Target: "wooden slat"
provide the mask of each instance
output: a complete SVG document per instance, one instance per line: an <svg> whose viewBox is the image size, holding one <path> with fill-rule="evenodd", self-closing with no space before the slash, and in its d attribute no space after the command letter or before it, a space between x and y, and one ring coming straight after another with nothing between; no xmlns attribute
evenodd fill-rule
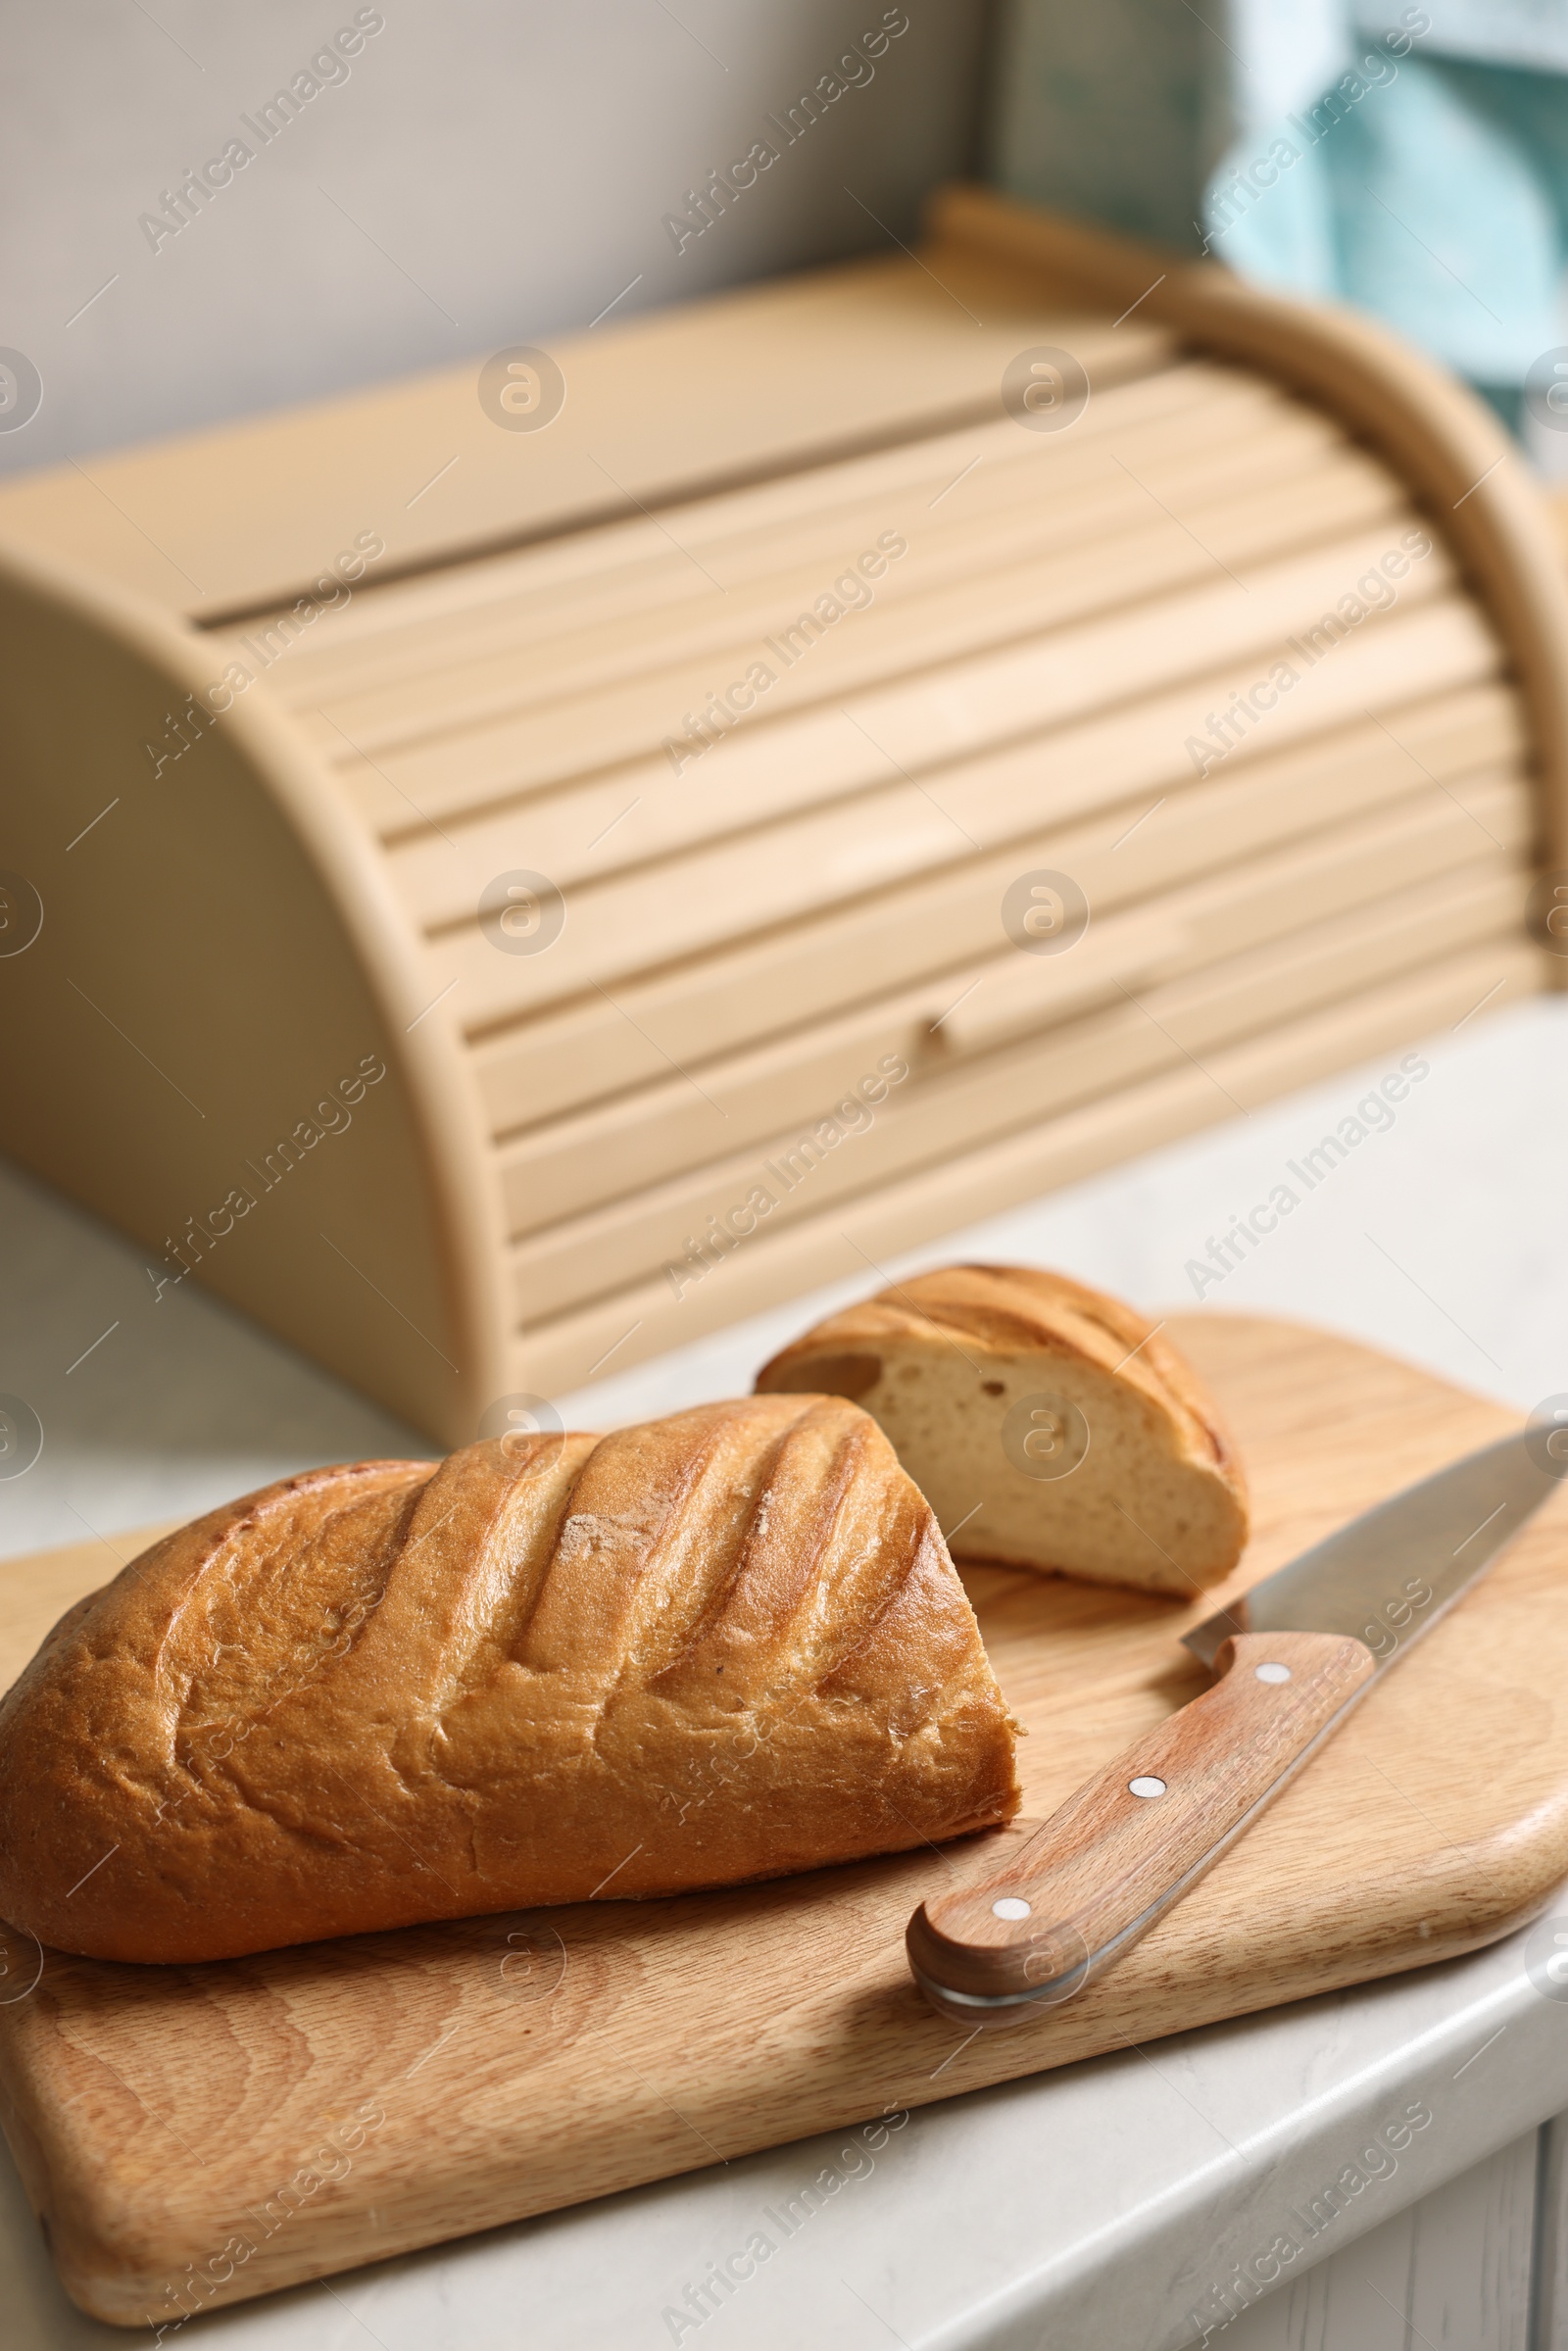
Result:
<svg viewBox="0 0 1568 2351"><path fill-rule="evenodd" d="M516 1334L509 1383L519 1390L555 1395L582 1386L602 1364L692 1342L706 1333L824 1283L849 1279L869 1285L887 1258L1235 1114L1234 1102L1253 1109L1283 1094L1462 1020L1481 1004L1480 1018L1520 1002L1541 988L1543 958L1510 921L1503 928L1468 947L1206 1056L1203 1070L1183 1059L1166 1072L971 1150L961 1150L903 1180L760 1234L678 1298L663 1273Z"/></svg>
<svg viewBox="0 0 1568 2351"><path fill-rule="evenodd" d="M795 702L821 705L863 686L884 684L893 667L909 679L934 665L1127 605L1129 578L1150 601L1145 627L1158 630L1157 599L1212 579L1216 561L1233 568L1295 544L1381 523L1391 545L1415 518L1396 505L1385 480L1352 458L1342 468L1320 466L1298 484L1195 512L1189 527L1161 514L1125 536L1107 533L1096 549L992 568L956 584L852 616L770 689L769 724ZM768 800L737 809L716 779L703 790L707 764L724 770L722 754L705 754L677 779L663 757L662 785L628 801L620 772L597 787L511 805L503 813L449 819L439 833L421 832L389 851L401 895L428 927L467 918L488 877L521 862L548 871L560 887L636 864L687 844L707 817L717 832L756 820L781 793L796 805L811 796L775 768ZM772 650L760 634L749 649L726 649L713 674L744 676L747 651L765 657Z"/></svg>
<svg viewBox="0 0 1568 2351"><path fill-rule="evenodd" d="M1073 1102L1136 1083L1193 1054L1202 1060L1212 1050L1405 970L1440 937L1449 954L1522 920L1524 882L1514 859L1494 851L1468 868L1256 950L945 1075L907 1081L875 1112L875 1123L828 1151L792 1185L775 1170L801 1140L796 1126L748 1151L515 1243L508 1252L515 1313L524 1325L656 1274L662 1263L679 1263L709 1221L743 1205L756 1185L771 1190L770 1229L913 1172L952 1151L956 1136L974 1140L1016 1130Z"/></svg>
<svg viewBox="0 0 1568 2351"><path fill-rule="evenodd" d="M1446 874L1477 871L1498 851L1524 871L1536 821L1528 775L1518 767L1509 772L1464 777L1458 792L1437 783L1389 808L1293 842L1287 849L1218 871L1209 879L1133 906L1102 927L1117 935L1119 955L1131 964L1142 930L1158 926L1173 934L1168 954L1151 968L1151 978L1165 984L1233 959L1363 906L1375 911L1380 902ZM1040 983L1054 962L1009 951L978 967L926 1048L949 1056L982 1053L1040 1030L1051 1001Z"/></svg>
<svg viewBox="0 0 1568 2351"><path fill-rule="evenodd" d="M1145 598L1163 583L1143 577L1138 541L1188 531L1188 556L1201 558L1214 530L1232 542L1213 553L1233 563L1364 526L1407 504L1386 470L1335 439L1323 420L1289 412L1253 433L1218 433L1184 464L1155 465L1138 448L1099 450L1074 490L1064 490L1045 466L1000 465L994 512L977 511L980 474L948 485L936 511L923 493L826 514L817 529L769 546L755 578L726 585L705 556L631 608L572 614L553 593L508 626L466 627L440 655L419 630L407 650L389 647L371 677L288 698L317 747L340 759L345 737L371 759L545 705L602 684L702 663L723 684L744 673L774 632L789 625L888 531L901 534L912 556L887 564L873 589L881 629L828 642L835 653L855 642L860 673L904 665L875 661L876 638L887 636L890 611L969 581L980 605L944 658L964 649L989 603L998 607L997 636L1011 637L1040 622L1008 615L1008 594L989 576L1013 565L1062 563L1090 545L1105 568L1104 540L1129 541L1113 586L1087 592L1085 609ZM1322 519L1297 518L1310 484L1322 494ZM686 509L670 517L671 538L685 529ZM1212 526L1189 509L1217 510ZM280 691L289 678L282 662L273 676Z"/></svg>
<svg viewBox="0 0 1568 2351"><path fill-rule="evenodd" d="M1267 291L1223 269L1137 246L1084 222L1045 216L991 192L972 188L944 190L930 208L938 269L965 244L1035 267L1052 284L1074 287L1090 302L1137 302L1185 333L1191 343L1295 387L1309 401L1339 417L1352 437L1378 454L1436 520L1508 656L1535 747L1544 864L1555 870L1568 866L1568 584L1543 517L1539 486L1497 419L1461 385L1366 312Z"/></svg>
<svg viewBox="0 0 1568 2351"><path fill-rule="evenodd" d="M1386 725L1370 717L1283 752L1241 759L1167 796L1129 810L1124 780L1116 811L1061 832L1027 833L1004 852L948 866L870 902L858 901L616 989L613 1003L599 992L474 1046L473 1059L493 1132L505 1135L626 1087L655 1080L763 1036L812 1022L903 982L957 967L995 942L1002 894L1017 872L1064 861L1102 912L1214 865L1257 853L1415 790L1431 774L1462 798L1465 773L1519 759L1517 704L1505 687L1485 683L1389 710ZM1097 773L1097 753L1115 783L1115 746L1090 744L1084 772Z"/></svg>
<svg viewBox="0 0 1568 2351"><path fill-rule="evenodd" d="M1155 793L1195 780L1185 738L1231 690L1267 675L1273 654L1244 657L1231 673L1192 679L1175 692L1118 708L1079 728L1012 746L955 773L889 784L850 807L808 812L768 829L698 849L655 876L638 870L570 892L565 929L547 953L527 957L501 954L475 928L433 942L427 956L431 997L457 979L453 1012L470 1032L643 969L887 886L1072 814L1116 804L1144 787ZM1364 710L1484 676L1495 666L1495 649L1467 601L1451 600L1370 623L1305 676L1271 714L1265 741L1282 745ZM852 756L859 730L838 717L838 749Z"/></svg>
<svg viewBox="0 0 1568 2351"><path fill-rule="evenodd" d="M932 1020L976 982L968 972L942 974L915 990L859 1007L691 1072L667 1070L663 1081L544 1126L535 1126L500 1151L498 1164L509 1233L516 1238L736 1152L776 1133L784 1120L813 1121L887 1056L902 1056L915 1071L943 1065L930 1034ZM1066 1022L1152 981L1179 955L1187 933L1163 906L1143 906L1096 926L1080 950L1038 966L1047 1022Z"/></svg>
<svg viewBox="0 0 1568 2351"><path fill-rule="evenodd" d="M1050 482L1065 503L1107 483L1107 439L1143 477L1155 481L1203 465L1228 445L1269 436L1290 450L1344 446L1332 422L1255 378L1196 363L1122 384L1094 401L1068 435L1025 434L1005 417L672 508L657 519L642 515L545 541L515 553L378 586L373 567L328 627L299 635L271 676L290 706L368 686L409 664L425 669L492 645L542 641L562 631L704 594L716 597L809 556L832 563L858 526L881 527L890 500L946 515L954 506L979 524L1035 481ZM215 642L237 641L237 631L215 633Z"/></svg>
<svg viewBox="0 0 1568 2351"><path fill-rule="evenodd" d="M707 1066L710 1053L800 1021L808 1023L899 981L953 971L996 939L1001 897L1018 871L1064 864L1102 912L1226 860L1249 856L1408 793L1432 775L1462 800L1464 771L1518 757L1517 711L1505 690L1489 684L1390 713L1387 727L1373 720L1193 783L1131 820L1126 809L1061 831L1030 835L1004 854L967 861L868 904L853 906L626 988L612 1004L600 994L475 1047L475 1063L495 1131L520 1128L616 1088L667 1076L672 1062Z"/></svg>
<svg viewBox="0 0 1568 2351"><path fill-rule="evenodd" d="M1528 845L1532 817L1527 781L1519 775L1473 780L1464 804L1433 784L1389 808L1093 922L1081 944L1061 955L1034 957L1010 948L975 966L954 970L766 1045L543 1128L537 1126L499 1154L509 1231L516 1238L777 1133L786 1121L811 1122L888 1056L905 1059L918 1080L939 1073L956 1058L1032 1034L1044 1045L1048 1028L1294 931L1475 862L1499 846L1518 859Z"/></svg>
<svg viewBox="0 0 1568 2351"><path fill-rule="evenodd" d="M735 796L779 804L810 772L813 797L872 780L891 761L921 768L1029 730L1063 724L1127 692L1129 679L1148 692L1227 658L1269 647L1319 618L1398 540L1384 528L1255 567L1246 586L1220 572L1166 599L942 664L923 675L900 676L848 696L849 720L835 708L760 711L701 762L723 767ZM660 744L711 686L711 673L702 664L650 684L637 680L593 699L489 725L343 771L345 788L377 829L390 832L411 824L408 803L439 819L484 806L504 793L521 796L614 768L581 809L624 806L624 785L639 794L676 781ZM1452 565L1436 548L1401 586L1400 608L1408 610L1452 586ZM850 645L877 629L875 610L840 622ZM810 669L835 639L812 645L801 667ZM804 673L796 697L821 692Z"/></svg>

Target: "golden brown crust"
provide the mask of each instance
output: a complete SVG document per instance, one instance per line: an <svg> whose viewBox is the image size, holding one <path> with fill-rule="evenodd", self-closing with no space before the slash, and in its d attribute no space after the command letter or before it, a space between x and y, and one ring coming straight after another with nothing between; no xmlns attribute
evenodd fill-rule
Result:
<svg viewBox="0 0 1568 2351"><path fill-rule="evenodd" d="M1017 1806L1011 1724L930 1510L870 1418L841 1398L789 1396L712 1405L625 1431L479 1444L439 1464L384 1461L312 1472L209 1514L150 1550L59 1624L0 1707L0 1913L54 1946L121 1960L197 1960L435 1918L586 1898L653 1894L771 1876L943 1838L1009 1818Z"/></svg>
<svg viewBox="0 0 1568 2351"><path fill-rule="evenodd" d="M1215 1402L1188 1361L1147 1320L1124 1302L1059 1273L1030 1266L959 1264L913 1276L825 1319L770 1359L756 1380L757 1393L791 1393L793 1372L834 1350L868 1367L879 1340L945 1337L960 1341L969 1351L1010 1357L1032 1350L1079 1360L1119 1377L1158 1407L1180 1417L1192 1441L1218 1462L1235 1468L1238 1456ZM861 1372L859 1394L875 1381Z"/></svg>
<svg viewBox="0 0 1568 2351"><path fill-rule="evenodd" d="M1191 1366L1160 1331L1125 1303L1058 1273L1028 1266L957 1264L911 1277L825 1319L773 1357L757 1377L758 1393L851 1392L888 1428L902 1458L951 1526L963 1528L960 1556L992 1558L1188 1593L1230 1572L1247 1538L1247 1491L1238 1453L1212 1397ZM1100 1425L1100 1444L1085 1473L1039 1485L1005 1442L1005 1414L1030 1389L1074 1396ZM1135 1496L1116 1488L1144 1460L1169 1542L1128 1515Z"/></svg>

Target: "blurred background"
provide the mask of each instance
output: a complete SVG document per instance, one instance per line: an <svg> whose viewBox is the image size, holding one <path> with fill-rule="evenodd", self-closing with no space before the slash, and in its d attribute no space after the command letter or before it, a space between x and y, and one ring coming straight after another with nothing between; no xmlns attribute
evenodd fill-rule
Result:
<svg viewBox="0 0 1568 2351"><path fill-rule="evenodd" d="M1563 471L1562 443L1543 395L1556 380L1546 364L1535 414L1525 403L1532 372L1564 337L1565 228L1568 224L1568 13L1548 0L1446 0L1396 8L1375 0L1240 0L1205 13L1153 0L1118 0L1090 14L1046 0L1025 0L1003 14L989 153L998 177L1016 193L1222 260L1237 271L1283 290L1362 305L1432 353L1482 391L1551 473Z"/></svg>
<svg viewBox="0 0 1568 2351"><path fill-rule="evenodd" d="M985 8L922 14L747 203L678 252L664 224L710 171L757 140L767 113L797 96L879 11L833 0L596 0L568 9L502 6L501 0L394 0L354 55L310 73L340 24L358 32L355 10L294 0L251 12L222 0L87 0L86 6L14 26L0 189L12 229L4 265L4 340L23 349L44 379L44 404L25 430L0 440L0 465L36 465L443 366L506 345L700 297L731 285L911 238L929 186L973 167L989 46ZM199 218L160 237L166 196L236 137L255 154ZM268 147L244 122L303 73L320 86Z"/></svg>
<svg viewBox="0 0 1568 2351"><path fill-rule="evenodd" d="M1525 406L1529 370L1568 335L1562 302L1568 219L1568 13L1546 0L1442 0L1397 9L1375 0L1109 0L1090 12L1052 0L888 12L908 25L746 204L677 250L665 220L882 13L819 0L596 0L564 12L457 0L341 13L358 50L333 56L338 19L302 0L251 12L209 0L88 0L13 24L0 187L11 227L0 283L7 337L39 370L43 402L27 427L0 438L0 468L33 466L453 363L525 335L546 337L772 274L914 238L922 197L940 181L977 171L1012 193L1193 254L1207 251L1264 283L1367 306L1483 390L1549 471L1568 470L1563 440ZM234 138L254 151L220 196L182 225L170 194ZM265 147L256 111L302 75L316 90Z"/></svg>

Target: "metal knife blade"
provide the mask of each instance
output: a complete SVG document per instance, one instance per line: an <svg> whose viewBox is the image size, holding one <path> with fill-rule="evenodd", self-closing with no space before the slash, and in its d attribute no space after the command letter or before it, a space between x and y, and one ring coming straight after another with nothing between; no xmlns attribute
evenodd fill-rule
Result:
<svg viewBox="0 0 1568 2351"><path fill-rule="evenodd" d="M1209 1690L1135 1739L984 1879L935 1895L910 1918L906 1942L915 1982L943 2015L977 2026L1017 2024L1066 1998L1113 1965L1230 1847L1342 1723L1367 1689L1475 1583L1568 1473L1568 1429L1535 1425L1438 1471L1338 1530L1184 1636L1187 1646L1217 1672Z"/></svg>
<svg viewBox="0 0 1568 2351"><path fill-rule="evenodd" d="M1300 1554L1184 1636L1184 1645L1210 1666L1223 1641L1242 1632L1312 1631L1352 1636L1366 1642L1382 1671L1464 1593L1535 1513L1556 1483L1543 1446L1546 1432L1532 1428L1472 1453L1401 1491Z"/></svg>

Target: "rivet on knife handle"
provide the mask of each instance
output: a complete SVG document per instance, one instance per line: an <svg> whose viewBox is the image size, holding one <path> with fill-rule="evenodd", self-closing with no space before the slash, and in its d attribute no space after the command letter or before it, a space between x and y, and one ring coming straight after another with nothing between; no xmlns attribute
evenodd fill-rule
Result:
<svg viewBox="0 0 1568 2351"><path fill-rule="evenodd" d="M1077 1990L1120 1957L1205 1872L1338 1722L1374 1676L1377 1661L1362 1641L1334 1634L1282 1632L1236 1635L1215 1655L1215 1686L1138 1740L1065 1802L992 1877L922 1904L909 1923L906 1944L917 1983L943 2013L974 2023L1016 2023Z"/></svg>

